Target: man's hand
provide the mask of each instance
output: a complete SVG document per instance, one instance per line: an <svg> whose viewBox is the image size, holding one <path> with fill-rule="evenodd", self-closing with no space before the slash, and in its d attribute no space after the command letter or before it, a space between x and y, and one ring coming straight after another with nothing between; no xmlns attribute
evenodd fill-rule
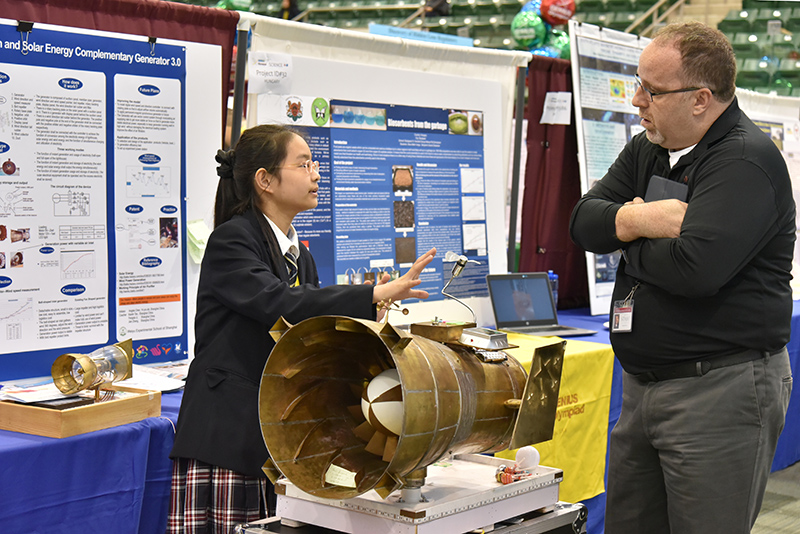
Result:
<svg viewBox="0 0 800 534"><path fill-rule="evenodd" d="M638 197L628 202L617 212L615 221L617 238L624 242L630 242L640 238L679 238L683 221L688 204L675 199L662 200L645 203L642 198Z"/></svg>

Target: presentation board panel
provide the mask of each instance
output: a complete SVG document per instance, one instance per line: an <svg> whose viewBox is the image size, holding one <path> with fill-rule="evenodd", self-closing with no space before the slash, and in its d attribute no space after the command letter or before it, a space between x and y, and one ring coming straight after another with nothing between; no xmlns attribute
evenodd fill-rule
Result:
<svg viewBox="0 0 800 534"><path fill-rule="evenodd" d="M86 353L121 340L132 339L136 364L186 358L189 340L186 247L186 164L187 66L194 61L186 43L151 41L146 38L38 24L29 32L17 32L16 21L0 21L0 41L4 51L0 65L0 155L3 161L0 183L0 380L48 375L54 358L64 353ZM195 46L207 65L215 59L208 45ZM199 127L208 135L211 124L220 132L220 117ZM218 88L210 87L204 94L220 97Z"/></svg>
<svg viewBox="0 0 800 534"><path fill-rule="evenodd" d="M578 142L578 158L581 177L582 193L586 193L594 183L602 178L623 148L632 137L643 130L639 123L638 110L631 103L637 87L634 76L637 70L639 55L650 40L634 35L570 21L571 55ZM621 252L606 254L595 254L586 252L586 256L591 315L609 314L612 293Z"/></svg>
<svg viewBox="0 0 800 534"><path fill-rule="evenodd" d="M505 186L510 149L511 111L516 65L524 56L425 43L408 43L398 39L271 20L258 20L249 53L248 124L284 123L305 129L314 158L320 161L320 204L316 209L298 216L294 224L302 241L307 243L318 265L322 285L370 281L384 271L399 276L420 254L436 246L438 258L421 274L421 287L432 295L427 301L403 303L412 313L399 321L412 322L434 319L473 320L468 309L441 295L454 263L443 261L446 251L466 256L474 262L448 288L448 293L472 305L480 324L493 323L484 276L490 272L506 272L505 227Z"/></svg>

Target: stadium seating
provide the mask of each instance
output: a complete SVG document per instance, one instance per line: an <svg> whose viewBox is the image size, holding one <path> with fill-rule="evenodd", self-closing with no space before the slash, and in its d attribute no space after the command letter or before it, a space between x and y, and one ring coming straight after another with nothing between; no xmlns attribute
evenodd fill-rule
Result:
<svg viewBox="0 0 800 534"><path fill-rule="evenodd" d="M746 59L743 64L742 68L738 72L736 82L737 86L746 88L765 87L769 86L770 81L769 62L757 59Z"/></svg>
<svg viewBox="0 0 800 534"><path fill-rule="evenodd" d="M732 10L717 24L717 28L724 33L751 32L752 21L756 16L749 11L745 10Z"/></svg>

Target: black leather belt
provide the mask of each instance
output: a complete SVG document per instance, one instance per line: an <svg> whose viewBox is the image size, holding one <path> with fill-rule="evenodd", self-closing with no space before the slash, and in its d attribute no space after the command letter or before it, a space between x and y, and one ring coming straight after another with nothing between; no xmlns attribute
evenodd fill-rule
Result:
<svg viewBox="0 0 800 534"><path fill-rule="evenodd" d="M750 350L725 356L721 356L706 360L694 362L685 362L656 370L634 375L637 380L644 383L661 381L673 379L703 376L713 369L725 367L762 359L778 354L784 350L784 348L774 351L764 351Z"/></svg>

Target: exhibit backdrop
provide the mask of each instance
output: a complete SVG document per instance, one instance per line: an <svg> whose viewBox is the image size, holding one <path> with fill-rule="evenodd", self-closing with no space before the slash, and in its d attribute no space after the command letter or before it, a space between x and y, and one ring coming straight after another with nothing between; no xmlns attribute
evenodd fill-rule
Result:
<svg viewBox="0 0 800 534"><path fill-rule="evenodd" d="M0 189L0 380L49 375L54 358L64 353L87 353L100 346L132 338L136 364L186 358L193 339L189 318L193 316L198 266L186 261L186 221L207 216L216 185L213 159L222 122L220 109L210 103L221 101L221 47L41 24L19 29L17 21L0 20L0 152L3 160Z"/></svg>
<svg viewBox="0 0 800 534"><path fill-rule="evenodd" d="M273 18L248 16L254 25L248 61L248 125L279 122L304 128L314 158L320 162L320 206L295 218L297 232L316 258L322 284L362 283L388 271L394 277L405 271L421 253L436 246L437 258L421 275L421 287L432 295L426 302L403 302L411 314L389 318L396 324L439 319L463 321L473 319L467 308L441 294L455 263L443 260L448 251L472 260L446 291L475 309L478 324L494 324L484 277L487 273L506 272L505 194L511 144L514 93L517 68L526 65L531 56L526 52L509 52L436 44L289 22Z"/></svg>

